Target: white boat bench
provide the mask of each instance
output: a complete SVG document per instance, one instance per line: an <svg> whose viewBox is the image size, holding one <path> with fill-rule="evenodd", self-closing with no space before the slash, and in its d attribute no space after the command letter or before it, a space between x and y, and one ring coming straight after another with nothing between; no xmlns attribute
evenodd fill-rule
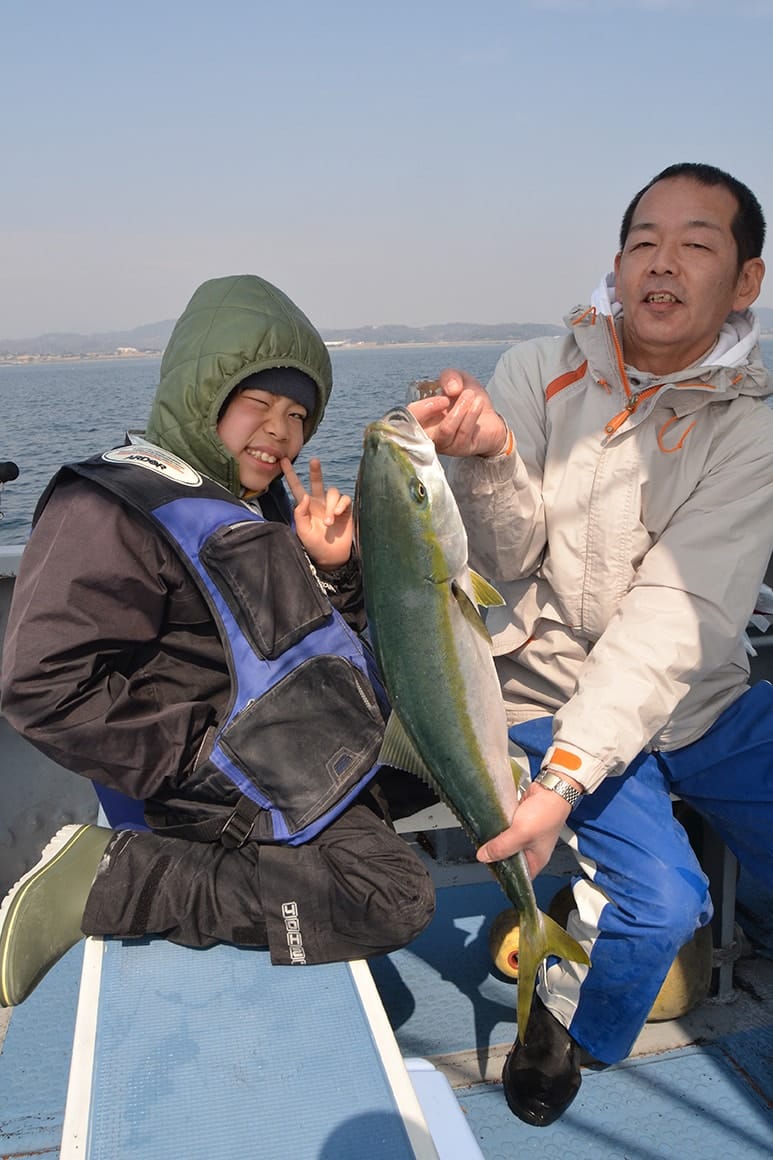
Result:
<svg viewBox="0 0 773 1160"><path fill-rule="evenodd" d="M183 948L159 939L130 941L90 938L86 942L60 1160L152 1160L156 1157L204 1160L286 1156L298 1160L475 1160L483 1156L446 1078L426 1060L403 1060L365 961L296 968L271 966L268 952L221 945L203 951Z"/></svg>

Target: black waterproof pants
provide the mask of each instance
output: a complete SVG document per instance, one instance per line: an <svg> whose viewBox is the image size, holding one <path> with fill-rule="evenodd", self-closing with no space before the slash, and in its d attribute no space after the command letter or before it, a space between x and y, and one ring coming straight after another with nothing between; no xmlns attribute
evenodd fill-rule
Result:
<svg viewBox="0 0 773 1160"><path fill-rule="evenodd" d="M107 847L89 896L83 919L83 933L127 938L156 935L190 947L206 947L218 942L268 947L275 964L312 964L384 954L408 943L424 929L434 913L434 889L429 874L410 846L369 807L357 802L309 843L296 847L248 843L238 848L165 836L147 831L119 831Z"/></svg>

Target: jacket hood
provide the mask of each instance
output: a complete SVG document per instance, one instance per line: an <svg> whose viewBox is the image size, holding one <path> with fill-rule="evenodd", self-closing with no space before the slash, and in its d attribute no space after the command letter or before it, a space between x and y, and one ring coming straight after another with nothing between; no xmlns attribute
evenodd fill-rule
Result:
<svg viewBox="0 0 773 1160"><path fill-rule="evenodd" d="M773 381L763 363L759 346L760 327L758 318L750 308L742 312L732 312L723 324L715 345L700 365L694 365L667 376L643 376L651 382L667 381L676 383L699 379L711 384L713 388L721 390L725 399L739 395L758 397L770 396L773 392ZM577 332L584 323L592 323L596 315L606 315L613 320L620 339L623 313L622 304L616 300L614 273L609 273L603 279L592 295L590 306L577 307L566 318L566 323L574 332L582 349L586 349L587 344L581 340Z"/></svg>
<svg viewBox="0 0 773 1160"><path fill-rule="evenodd" d="M178 456L237 495L240 491L238 464L217 436L217 419L231 392L248 376L275 367L293 367L310 375L317 387L317 405L304 424L304 438L307 442L320 423L332 389L332 368L324 340L303 312L278 288L258 276L245 274L208 280L197 289L174 327L162 359L159 382L144 437Z"/></svg>

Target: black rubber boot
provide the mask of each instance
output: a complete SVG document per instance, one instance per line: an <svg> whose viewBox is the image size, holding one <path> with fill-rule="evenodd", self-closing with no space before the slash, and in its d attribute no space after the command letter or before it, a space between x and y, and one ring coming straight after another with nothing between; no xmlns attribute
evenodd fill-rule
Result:
<svg viewBox="0 0 773 1160"><path fill-rule="evenodd" d="M505 1096L511 1111L523 1121L533 1126L543 1127L552 1124L573 1101L581 1085L580 1060L582 1051L567 1031L549 1011L535 993L527 1030L526 1042L522 1043L517 1039L505 1062L502 1077Z"/></svg>

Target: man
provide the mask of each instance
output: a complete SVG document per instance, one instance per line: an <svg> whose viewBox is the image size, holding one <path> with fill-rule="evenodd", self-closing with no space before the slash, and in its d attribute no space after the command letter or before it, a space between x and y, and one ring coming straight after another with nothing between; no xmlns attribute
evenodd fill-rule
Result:
<svg viewBox="0 0 773 1160"><path fill-rule="evenodd" d="M549 967L536 995L526 1043L517 1040L504 1066L503 1083L511 1110L528 1123L547 1126L563 1112L579 1090L581 1051L608 1065L628 1055L678 949L712 916L706 880L670 807L673 792L703 813L751 871L773 884L773 685L750 686L742 636L773 547L773 414L764 401L773 388L757 347L758 324L749 308L761 291L765 224L758 201L745 185L710 165L683 163L665 169L637 194L624 214L615 266L587 306L567 316L570 335L515 345L501 358L487 390L458 370L441 375L445 396L411 404L441 453L457 457L449 474L470 536L470 562L499 588L507 602L488 616L513 738L528 753L534 778L508 830L482 847L477 857L491 862L523 849L533 875L544 867L561 832L576 850L582 871L567 929L591 952L591 969L560 961Z"/></svg>

